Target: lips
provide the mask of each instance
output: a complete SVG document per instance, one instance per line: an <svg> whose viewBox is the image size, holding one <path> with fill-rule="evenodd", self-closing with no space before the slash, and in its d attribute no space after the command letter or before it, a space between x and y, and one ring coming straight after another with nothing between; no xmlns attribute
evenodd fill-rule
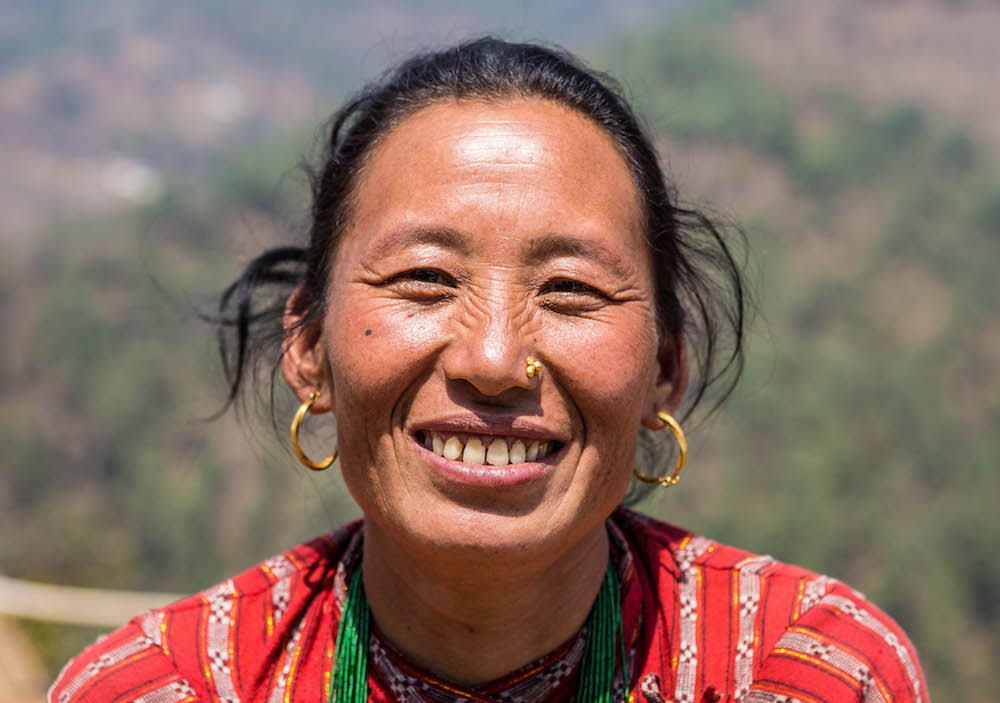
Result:
<svg viewBox="0 0 1000 703"><path fill-rule="evenodd" d="M538 461L557 451L560 445L558 441L536 440L521 437L459 433L444 433L432 431L418 431L416 435L417 440L435 454L450 460L475 465L505 466Z"/></svg>

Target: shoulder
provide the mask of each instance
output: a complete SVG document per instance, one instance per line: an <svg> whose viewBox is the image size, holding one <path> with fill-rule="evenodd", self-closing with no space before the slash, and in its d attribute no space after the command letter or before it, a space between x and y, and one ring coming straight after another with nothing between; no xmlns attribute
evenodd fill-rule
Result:
<svg viewBox="0 0 1000 703"><path fill-rule="evenodd" d="M772 647L765 653L754 679L755 696L747 699L753 701L770 701L805 690L838 692L838 700L928 701L928 693L916 651L906 635L895 621L859 593L837 581L827 578L824 587L813 591Z"/></svg>
<svg viewBox="0 0 1000 703"><path fill-rule="evenodd" d="M67 703L74 701L138 700L147 697L172 701L195 700L195 692L190 682L185 679L165 654L154 629L146 630L143 625L152 624L148 617L134 619L119 629L101 638L65 666L49 690L48 699L50 703Z"/></svg>
<svg viewBox="0 0 1000 703"><path fill-rule="evenodd" d="M183 701L236 698L249 680L270 673L290 639L301 639L301 620L310 615L316 621L317 596L331 590L338 562L357 530L358 522L269 559L239 575L188 598L138 616L83 651L66 665L48 692L49 703L79 703L128 700Z"/></svg>
<svg viewBox="0 0 1000 703"><path fill-rule="evenodd" d="M672 606L680 635L672 645L692 658L679 664L675 673L747 701L809 700L824 701L928 701L926 686L914 648L900 626L858 592L837 581L802 568L722 544L632 511L620 510L611 518L631 543L639 561L643 561L661 605Z"/></svg>

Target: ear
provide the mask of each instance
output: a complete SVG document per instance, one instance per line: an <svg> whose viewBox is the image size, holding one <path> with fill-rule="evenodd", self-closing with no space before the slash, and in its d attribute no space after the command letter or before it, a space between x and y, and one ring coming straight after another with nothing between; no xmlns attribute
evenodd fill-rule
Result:
<svg viewBox="0 0 1000 703"><path fill-rule="evenodd" d="M662 334L657 354L658 368L657 376L648 395L642 418L642 424L649 429L658 430L664 428L664 422L657 417L656 412L665 412L673 414L683 399L687 384L686 350L683 333L679 331L675 334Z"/></svg>
<svg viewBox="0 0 1000 703"><path fill-rule="evenodd" d="M286 304L283 319L284 338L282 344L281 368L286 382L301 402L307 402L314 391L321 393L309 411L315 414L329 412L332 407L332 389L329 379L327 358L322 343L322 321L315 321L309 324L302 324L307 310L306 298L300 287L289 298Z"/></svg>

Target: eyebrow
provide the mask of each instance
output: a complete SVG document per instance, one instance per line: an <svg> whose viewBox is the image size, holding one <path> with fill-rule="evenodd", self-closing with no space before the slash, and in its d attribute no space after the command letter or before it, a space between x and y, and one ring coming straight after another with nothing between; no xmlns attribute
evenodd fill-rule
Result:
<svg viewBox="0 0 1000 703"><path fill-rule="evenodd" d="M384 240L370 250L370 255L380 258L415 245L428 244L433 245L462 254L470 253L469 245L465 237L457 229L446 227L425 227L409 228L405 227L385 237Z"/></svg>
<svg viewBox="0 0 1000 703"><path fill-rule="evenodd" d="M529 245L526 253L529 260L540 261L562 257L581 257L592 260L608 269L614 274L623 278L634 273L633 269L617 254L601 244L569 235L557 234L546 234L533 239ZM409 228L405 227L390 235L370 250L370 256L381 258L414 245L430 244L465 255L472 253L467 239L459 230L449 227L423 227Z"/></svg>
<svg viewBox="0 0 1000 703"><path fill-rule="evenodd" d="M633 269L617 254L603 245L587 240L567 235L551 234L533 240L528 249L528 254L531 260L545 260L563 256L572 257L582 257L592 260L609 269L618 276L625 277L633 273Z"/></svg>

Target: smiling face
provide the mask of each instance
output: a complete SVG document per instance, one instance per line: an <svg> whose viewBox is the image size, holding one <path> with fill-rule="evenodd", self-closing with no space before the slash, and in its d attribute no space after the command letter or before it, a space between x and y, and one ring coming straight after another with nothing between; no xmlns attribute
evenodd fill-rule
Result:
<svg viewBox="0 0 1000 703"><path fill-rule="evenodd" d="M484 553L557 554L596 531L621 499L630 481L638 425L661 426L654 412L673 409L682 393L683 361L675 346L658 335L651 265L643 233L639 197L626 164L610 137L586 118L553 102L528 99L497 103L457 101L434 104L411 115L385 137L368 158L356 190L351 221L340 239L331 271L327 312L315 334L298 337L284 358L285 377L301 399L321 389L314 411L333 409L345 482L373 528L414 549L476 550ZM530 355L542 364L541 372L528 378L526 360Z"/></svg>

